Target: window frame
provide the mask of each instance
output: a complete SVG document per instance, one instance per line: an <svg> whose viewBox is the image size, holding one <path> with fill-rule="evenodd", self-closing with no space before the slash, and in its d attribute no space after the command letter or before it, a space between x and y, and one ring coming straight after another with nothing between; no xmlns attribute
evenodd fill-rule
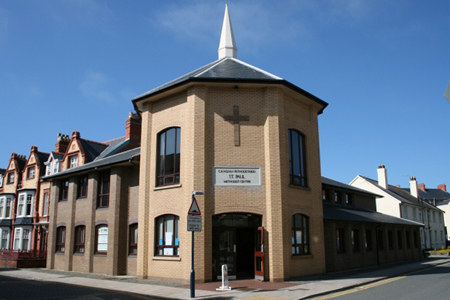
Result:
<svg viewBox="0 0 450 300"><path fill-rule="evenodd" d="M291 236L292 256L302 256L311 254L310 239L309 240L310 232L310 226L309 217L306 215L298 213L291 216ZM300 218L297 220L295 219Z"/></svg>
<svg viewBox="0 0 450 300"><path fill-rule="evenodd" d="M57 232L56 239L55 249L55 253L65 253L65 249L66 233L66 227L64 226L58 226L56 232Z"/></svg>
<svg viewBox="0 0 450 300"><path fill-rule="evenodd" d="M181 127L171 127L161 131L157 135L157 143L156 182L156 186L167 186L171 185L180 184L181 139ZM168 146L173 144L172 151L173 149L173 159L169 159L167 154ZM168 136L173 129L173 141L168 140ZM170 170L170 164L172 164L172 173L167 173L168 170Z"/></svg>
<svg viewBox="0 0 450 300"><path fill-rule="evenodd" d="M74 155L69 156L69 160L68 161L69 165L69 169L72 169L77 167L78 165L78 154Z"/></svg>
<svg viewBox="0 0 450 300"><path fill-rule="evenodd" d="M14 235L13 250L20 251L30 251L31 249L31 238L32 228L30 227L16 227L14 231ZM26 247L23 247L26 240L27 242ZM27 236L24 235L27 234Z"/></svg>
<svg viewBox="0 0 450 300"><path fill-rule="evenodd" d="M0 228L0 250L9 250L10 246L10 244L11 230L8 228ZM3 247L3 243L6 239L6 247ZM5 236L6 234L6 238L5 240Z"/></svg>
<svg viewBox="0 0 450 300"><path fill-rule="evenodd" d="M44 191L43 198L43 210L42 215L43 217L47 217L49 212L49 206L50 192L48 191Z"/></svg>
<svg viewBox="0 0 450 300"><path fill-rule="evenodd" d="M134 223L129 225L129 255L135 256L137 255L138 247L138 223Z"/></svg>
<svg viewBox="0 0 450 300"><path fill-rule="evenodd" d="M303 187L308 187L307 167L306 152L306 139L305 135L294 129L288 129L288 136L289 158L289 178L290 185L298 186ZM297 148L294 149L294 138L297 138ZM297 167L299 174L294 174Z"/></svg>
<svg viewBox="0 0 450 300"><path fill-rule="evenodd" d="M13 171L14 172L9 172L7 175L7 184L14 184L15 178L15 172Z"/></svg>
<svg viewBox="0 0 450 300"><path fill-rule="evenodd" d="M27 168L27 179L34 179L35 177L36 168L35 166L31 166Z"/></svg>
<svg viewBox="0 0 450 300"><path fill-rule="evenodd" d="M177 257L180 255L179 224L179 216L171 214L165 214L155 218L155 256L173 257ZM168 233L171 233L168 231L166 231L168 226L167 227L166 217L172 217L172 225L171 240L169 243L166 239ZM163 224L161 229L160 224ZM160 237L162 232L162 238ZM171 252L173 254L168 254ZM162 220L162 222L158 221Z"/></svg>
<svg viewBox="0 0 450 300"><path fill-rule="evenodd" d="M359 230L357 229L352 229L351 231L352 249L353 252L360 252L360 241Z"/></svg>
<svg viewBox="0 0 450 300"><path fill-rule="evenodd" d="M98 179L97 198L97 208L108 208L109 206L110 184L110 170L105 170L107 171L100 172L99 175Z"/></svg>
<svg viewBox="0 0 450 300"><path fill-rule="evenodd" d="M88 188L88 183L89 179L87 173L86 175L82 175L78 177L77 195L77 199L82 199L87 198Z"/></svg>
<svg viewBox="0 0 450 300"><path fill-rule="evenodd" d="M85 246L86 230L86 226L84 225L80 225L75 227L74 249L74 253L79 254L84 254L85 252Z"/></svg>
<svg viewBox="0 0 450 300"><path fill-rule="evenodd" d="M57 201L61 202L64 201L68 201L69 187L70 183L68 179L63 179L65 180L61 180L60 183L59 200Z"/></svg>
<svg viewBox="0 0 450 300"><path fill-rule="evenodd" d="M344 253L346 252L345 241L345 230L342 228L337 228L336 231L336 247L337 253Z"/></svg>
<svg viewBox="0 0 450 300"><path fill-rule="evenodd" d="M94 253L96 254L107 255L109 238L109 232L108 225L106 224L100 224L95 227L95 248ZM106 228L106 233L102 233L101 235L104 236L106 236L106 242L105 242L102 237L101 243L100 242L100 230ZM100 244L103 245L106 245L106 249L103 249L99 250L99 246Z"/></svg>

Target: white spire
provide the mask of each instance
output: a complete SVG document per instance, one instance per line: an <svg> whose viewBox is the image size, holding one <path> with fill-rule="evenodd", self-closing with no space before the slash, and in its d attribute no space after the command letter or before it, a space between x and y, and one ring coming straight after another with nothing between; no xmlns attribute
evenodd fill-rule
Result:
<svg viewBox="0 0 450 300"><path fill-rule="evenodd" d="M219 59L226 57L230 57L237 58L237 50L233 32L230 18L228 10L228 4L226 4L225 12L222 29L219 47L218 52Z"/></svg>

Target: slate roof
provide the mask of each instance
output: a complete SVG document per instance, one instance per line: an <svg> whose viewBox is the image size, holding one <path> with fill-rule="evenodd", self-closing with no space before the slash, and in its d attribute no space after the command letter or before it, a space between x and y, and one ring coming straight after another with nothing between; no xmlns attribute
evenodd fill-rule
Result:
<svg viewBox="0 0 450 300"><path fill-rule="evenodd" d="M50 155L49 153L37 152L39 153L37 153L40 165L40 172L39 176L41 176L45 175L46 167L44 164L48 159Z"/></svg>
<svg viewBox="0 0 450 300"><path fill-rule="evenodd" d="M401 202L404 203L411 205L428 209L436 210L441 211L440 209L428 203L419 197L418 199L410 194L409 189L405 189L390 185L388 185L388 189L385 189L378 184L378 181L362 176L360 176L377 187L396 199Z"/></svg>
<svg viewBox="0 0 450 300"><path fill-rule="evenodd" d="M450 199L450 193L447 192L440 189L427 189L426 187L425 191L419 188L418 191L418 196L421 198L428 200L445 200Z"/></svg>
<svg viewBox="0 0 450 300"><path fill-rule="evenodd" d="M347 206L334 205L330 203L324 202L323 205L323 214L324 220L343 221L378 223L400 225L419 226L423 226L423 224L418 222L413 221L399 218L384 214L374 211L355 207Z"/></svg>
<svg viewBox="0 0 450 300"><path fill-rule="evenodd" d="M102 159L108 156L115 154L128 144L129 140L126 140L125 137L122 137L103 143L108 145L108 147L97 156L93 161L97 160Z"/></svg>
<svg viewBox="0 0 450 300"><path fill-rule="evenodd" d="M0 169L0 174L3 175L5 174L6 170L7 169Z"/></svg>
<svg viewBox="0 0 450 300"><path fill-rule="evenodd" d="M79 139L86 156L86 163L91 162L103 152L108 146L108 145L101 143L99 143L83 139Z"/></svg>
<svg viewBox="0 0 450 300"><path fill-rule="evenodd" d="M132 100L135 106L138 101L144 98L155 95L190 82L224 82L247 83L275 83L284 85L300 93L322 105L323 107L319 114L329 104L300 88L277 76L232 57L226 57L213 62L160 86L136 97Z"/></svg>
<svg viewBox="0 0 450 300"><path fill-rule="evenodd" d="M43 179L53 179L59 177L61 177L82 171L86 171L88 170L115 164L128 161L140 155L140 147L123 152L90 162L83 165L60 172L59 173L43 177Z"/></svg>
<svg viewBox="0 0 450 300"><path fill-rule="evenodd" d="M330 186L336 187L354 192L372 196L377 197L383 197L383 196L364 190L338 181L322 176L322 184Z"/></svg>

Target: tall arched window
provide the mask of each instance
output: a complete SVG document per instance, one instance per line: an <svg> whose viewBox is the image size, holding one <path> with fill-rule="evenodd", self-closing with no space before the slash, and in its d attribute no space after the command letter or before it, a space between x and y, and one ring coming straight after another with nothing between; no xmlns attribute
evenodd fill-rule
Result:
<svg viewBox="0 0 450 300"><path fill-rule="evenodd" d="M309 219L307 216L300 214L296 214L292 216L292 255L303 255L310 254L309 235Z"/></svg>
<svg viewBox="0 0 450 300"><path fill-rule="evenodd" d="M163 131L158 134L157 173L157 181L156 185L159 186L176 184L180 182L180 137L181 129L177 127L173 127Z"/></svg>
<svg viewBox="0 0 450 300"><path fill-rule="evenodd" d="M164 215L159 217L155 221L155 230L156 244L155 255L160 256L179 256L179 217L174 215Z"/></svg>
<svg viewBox="0 0 450 300"><path fill-rule="evenodd" d="M290 184L300 186L306 187L307 185L306 165L305 148L305 140L304 136L295 130L290 129L288 130L289 142L289 156L290 178Z"/></svg>

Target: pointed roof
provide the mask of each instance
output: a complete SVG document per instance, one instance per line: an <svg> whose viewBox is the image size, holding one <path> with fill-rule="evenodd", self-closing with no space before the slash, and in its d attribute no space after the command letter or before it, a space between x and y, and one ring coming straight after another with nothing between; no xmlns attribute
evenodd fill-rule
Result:
<svg viewBox="0 0 450 300"><path fill-rule="evenodd" d="M228 4L226 4L225 11L222 28L221 35L218 52L218 58L219 60L225 57L237 58L237 49L235 41L232 27L228 9Z"/></svg>

